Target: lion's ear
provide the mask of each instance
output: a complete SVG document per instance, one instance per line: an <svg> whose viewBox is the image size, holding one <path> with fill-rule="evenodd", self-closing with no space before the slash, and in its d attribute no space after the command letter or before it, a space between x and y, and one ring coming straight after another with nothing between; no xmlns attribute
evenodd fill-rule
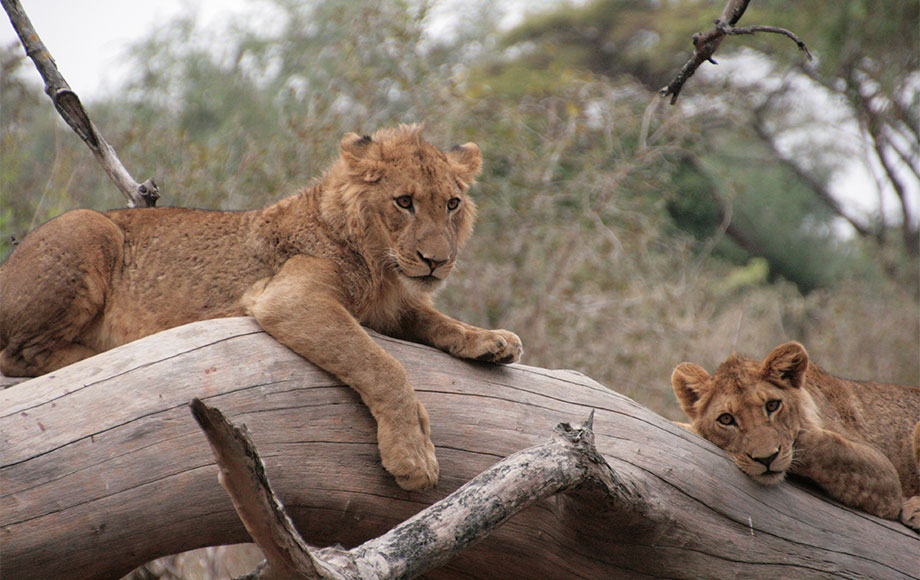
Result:
<svg viewBox="0 0 920 580"><path fill-rule="evenodd" d="M340 154L349 169L350 173L368 183L372 183L380 180L383 174L383 166L380 160L379 146L370 136L360 136L354 133L347 133L340 142Z"/></svg>
<svg viewBox="0 0 920 580"><path fill-rule="evenodd" d="M761 372L766 379L780 387L799 388L803 386L809 358L805 348L798 342L788 342L776 348L763 360Z"/></svg>
<svg viewBox="0 0 920 580"><path fill-rule="evenodd" d="M464 184L468 185L475 182L475 177L479 175L482 167L482 158L480 149L475 143L469 142L462 145L455 146L445 153L455 174Z"/></svg>
<svg viewBox="0 0 920 580"><path fill-rule="evenodd" d="M710 376L705 369L696 364L685 362L678 365L674 370L671 377L672 387L682 408L687 416L692 420L697 419L698 411L696 405L700 398L710 390Z"/></svg>

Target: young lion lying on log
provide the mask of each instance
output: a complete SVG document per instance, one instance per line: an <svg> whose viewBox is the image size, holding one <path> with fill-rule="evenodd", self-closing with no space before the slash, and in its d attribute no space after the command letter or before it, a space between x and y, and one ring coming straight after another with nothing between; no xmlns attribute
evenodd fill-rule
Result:
<svg viewBox="0 0 920 580"><path fill-rule="evenodd" d="M481 150L472 142L443 152L421 139L418 126L402 126L363 137L349 133L340 142L340 156L317 185L260 210L225 212L170 208L105 211L74 210L50 221L28 235L0 269L0 371L9 376L37 376L139 338L192 321L250 314L274 338L356 389L376 419L382 464L406 490L424 489L436 485L438 469L426 411L417 400L404 368L371 340L360 324L386 334L434 346L458 357L501 363L517 362L523 351L519 337L506 330L483 330L450 318L434 309L431 294L450 274L460 249L472 233L476 209L466 192L481 169Z"/></svg>
<svg viewBox="0 0 920 580"><path fill-rule="evenodd" d="M920 388L870 382L857 382L833 377L813 363L802 345L791 341L776 348L761 362L732 356L710 376L700 365L682 362L672 373L672 386L683 409L692 422L692 430L725 450L741 470L758 482L767 485L781 482L787 471L813 480L832 497L845 504L887 519L898 519L917 531L920 527Z"/></svg>

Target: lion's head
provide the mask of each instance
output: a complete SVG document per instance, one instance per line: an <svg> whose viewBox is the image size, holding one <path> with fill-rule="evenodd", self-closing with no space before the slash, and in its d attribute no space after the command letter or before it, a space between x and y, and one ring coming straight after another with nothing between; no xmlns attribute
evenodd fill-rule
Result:
<svg viewBox="0 0 920 580"><path fill-rule="evenodd" d="M672 373L672 386L683 409L692 422L693 430L726 451L741 470L762 484L774 484L782 481L794 460L794 442L801 428L815 422L814 402L803 388L809 357L803 346L795 341L776 347L761 363L733 355L710 376L701 366L691 363L680 363Z"/></svg>
<svg viewBox="0 0 920 580"><path fill-rule="evenodd" d="M443 151L423 140L418 126L403 125L394 129L383 129L370 136L361 137L353 133L346 134L340 144L340 158L331 171L329 177L332 193L323 199L323 213L342 223L350 238L374 266L395 270L410 288L430 290L444 280L453 269L459 251L471 235L477 208L466 192L480 171L482 162L480 150L474 143L468 143Z"/></svg>

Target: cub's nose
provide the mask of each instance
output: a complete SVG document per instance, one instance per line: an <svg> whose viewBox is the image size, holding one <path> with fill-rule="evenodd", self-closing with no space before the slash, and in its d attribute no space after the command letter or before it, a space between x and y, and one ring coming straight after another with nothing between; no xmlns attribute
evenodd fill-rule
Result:
<svg viewBox="0 0 920 580"><path fill-rule="evenodd" d="M749 458L763 465L768 470L770 470L772 463L780 453L782 447L778 447L775 452L768 456L756 457L749 454L748 455Z"/></svg>
<svg viewBox="0 0 920 580"><path fill-rule="evenodd" d="M432 257L427 257L423 254L421 252L417 252L419 259L429 267L432 273L439 267L447 262L447 259L439 259Z"/></svg>

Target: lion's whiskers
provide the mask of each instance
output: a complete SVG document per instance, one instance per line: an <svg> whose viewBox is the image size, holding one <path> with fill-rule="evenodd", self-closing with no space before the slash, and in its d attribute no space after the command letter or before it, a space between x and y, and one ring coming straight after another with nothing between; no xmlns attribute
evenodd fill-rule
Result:
<svg viewBox="0 0 920 580"><path fill-rule="evenodd" d="M398 254L391 248L387 248L385 252L380 256L378 265L381 269L399 271L400 267L399 268Z"/></svg>

